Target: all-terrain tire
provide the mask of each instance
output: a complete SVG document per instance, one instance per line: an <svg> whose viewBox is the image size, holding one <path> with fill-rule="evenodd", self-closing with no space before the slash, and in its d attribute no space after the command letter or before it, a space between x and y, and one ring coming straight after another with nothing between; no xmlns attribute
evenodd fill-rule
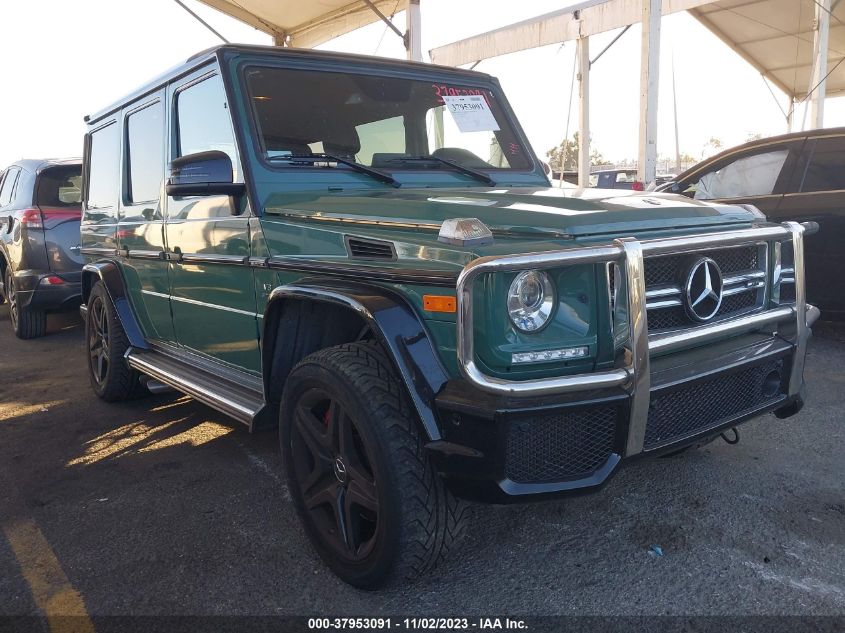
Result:
<svg viewBox="0 0 845 633"><path fill-rule="evenodd" d="M103 283L99 281L93 286L87 302L87 312L85 325L87 360L91 385L96 394L105 401L112 402L132 399L148 393L146 389L140 382L140 373L129 367L124 358L124 354L129 347L129 342L110 297Z"/></svg>
<svg viewBox="0 0 845 633"><path fill-rule="evenodd" d="M283 392L280 411L280 441L290 491L308 537L321 558L345 582L361 588L372 588L410 581L437 565L461 539L467 520L467 504L451 495L431 464L424 448L424 438L403 386L383 348L375 342L360 342L323 349L305 358L290 373ZM378 516L375 541L370 554L362 560L351 560L337 554L306 502L294 462L295 438L298 426L294 418L307 393L327 393L347 412L366 451L378 497Z"/></svg>
<svg viewBox="0 0 845 633"><path fill-rule="evenodd" d="M6 267L4 284L6 299L9 304L9 314L14 333L19 339L31 339L40 337L45 335L47 322L46 312L20 306L17 297L17 290L14 284L14 279L9 267Z"/></svg>

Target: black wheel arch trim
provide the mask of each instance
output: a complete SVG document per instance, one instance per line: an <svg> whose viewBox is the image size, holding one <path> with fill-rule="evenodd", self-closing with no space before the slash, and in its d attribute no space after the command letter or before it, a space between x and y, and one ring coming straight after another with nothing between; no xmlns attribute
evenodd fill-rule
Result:
<svg viewBox="0 0 845 633"><path fill-rule="evenodd" d="M82 294L83 304L87 303L93 284L90 279L95 275L103 282L116 311L131 346L140 349L149 349L128 297L125 284L118 264L110 260L104 260L83 265L82 286Z"/></svg>
<svg viewBox="0 0 845 633"><path fill-rule="evenodd" d="M431 337L422 320L406 300L389 290L379 286L360 283L340 283L330 280L278 286L272 291L265 311L262 336L262 361L265 368L272 365L275 346L264 345L268 341L275 341L275 334L284 303L291 301L310 301L327 303L351 309L363 319L378 338L393 361L400 375L429 442L440 441L442 436L437 420L435 397L445 385L449 377L438 356ZM264 371L265 394L269 394L270 371Z"/></svg>

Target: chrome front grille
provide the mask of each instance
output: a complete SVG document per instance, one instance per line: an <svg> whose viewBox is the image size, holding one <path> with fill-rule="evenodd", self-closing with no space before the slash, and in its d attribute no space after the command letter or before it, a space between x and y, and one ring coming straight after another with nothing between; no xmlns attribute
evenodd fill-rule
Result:
<svg viewBox="0 0 845 633"><path fill-rule="evenodd" d="M767 247L764 243L736 247L711 249L686 253L647 257L645 261L646 302L649 332L662 332L694 327L700 323L688 316L684 303L686 280L692 265L702 257L710 258L718 265L723 277L723 296L721 306L710 322L715 322L763 309L766 297L767 269Z"/></svg>

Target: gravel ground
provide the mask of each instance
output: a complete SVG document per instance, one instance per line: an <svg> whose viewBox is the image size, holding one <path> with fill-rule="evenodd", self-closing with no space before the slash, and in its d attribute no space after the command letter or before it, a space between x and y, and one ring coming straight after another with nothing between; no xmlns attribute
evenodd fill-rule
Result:
<svg viewBox="0 0 845 633"><path fill-rule="evenodd" d="M597 494L527 506L477 507L463 551L410 588L367 593L347 587L325 569L310 550L295 517L282 476L275 432L253 435L224 416L183 396L162 395L126 404L108 405L92 395L84 368L82 328L74 314L51 317L48 337L20 342L11 333L5 306L0 308L0 522L0 553L0 615L39 613L31 576L21 564L10 526L35 524L90 615L377 615L602 614L657 615L758 614L845 615L845 412L845 326L818 326L807 358L808 404L799 415L785 421L767 416L744 425L738 446L718 442L683 456L640 462L624 470Z"/></svg>

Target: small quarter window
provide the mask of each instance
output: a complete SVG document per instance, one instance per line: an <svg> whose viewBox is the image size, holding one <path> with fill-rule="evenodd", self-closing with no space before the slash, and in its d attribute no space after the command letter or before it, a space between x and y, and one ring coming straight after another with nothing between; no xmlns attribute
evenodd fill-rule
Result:
<svg viewBox="0 0 845 633"><path fill-rule="evenodd" d="M127 163L128 183L126 195L128 205L158 200L163 171L164 139L163 108L161 102L157 102L129 115L127 119L127 139L128 143L125 158Z"/></svg>

